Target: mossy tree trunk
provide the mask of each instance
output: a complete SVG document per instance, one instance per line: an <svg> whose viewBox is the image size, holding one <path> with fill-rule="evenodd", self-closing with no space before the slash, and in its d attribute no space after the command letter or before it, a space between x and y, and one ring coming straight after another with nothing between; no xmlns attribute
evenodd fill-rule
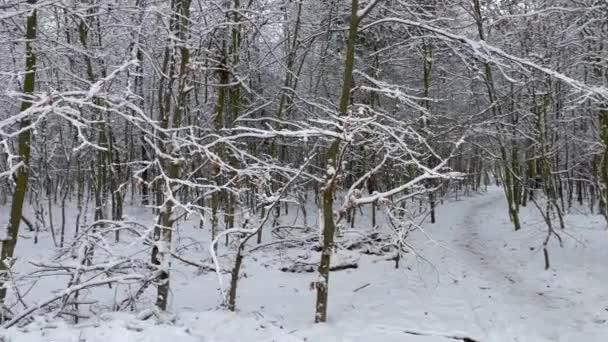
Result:
<svg viewBox="0 0 608 342"><path fill-rule="evenodd" d="M178 129L181 125L184 110L186 106L187 96L188 69L190 60L190 52L187 44L180 44L179 47L175 46L169 57L171 64L176 65L176 51L179 50L179 63L177 93L172 118L170 118L169 104L171 100L172 86L170 81L167 87L167 99L161 120L161 126L163 130L159 135L162 141L164 151L171 155L171 159L163 159L163 167L168 178L168 187L164 188L164 206L160 213L154 233L155 245L152 252L152 263L159 267L160 274L157 288L156 305L160 310L166 310L168 305L168 299L170 288L170 276L169 278L172 239L175 220L173 212L176 205L175 200L179 192L178 187L173 185L172 180L178 179L180 175L179 151L172 147L172 140L167 131L170 127L174 131L170 134L179 134ZM188 30L191 0L174 0L172 4L173 13L171 29L173 34L184 43L188 38ZM174 65L169 67L173 69Z"/></svg>
<svg viewBox="0 0 608 342"><path fill-rule="evenodd" d="M600 184L600 206L601 212L604 217L608 222L608 205L606 205L608 202L608 109L604 109L599 112L600 130L600 137L604 147L602 154L601 160L601 164L599 172Z"/></svg>
<svg viewBox="0 0 608 342"><path fill-rule="evenodd" d="M241 7L240 0L233 0L234 11L233 16L233 24L231 32L231 45L229 53L230 57L231 68L238 71L240 62L241 44L241 18L240 14ZM229 105L231 116L227 123L231 129L234 125L234 122L239 118L241 110L241 86L238 79L234 77L232 86L228 89ZM224 200L225 214L225 227L227 230L233 228L235 223L235 218L237 197L231 192L225 191L223 196ZM234 158L229 158L229 162L233 168L237 168L237 160ZM228 243L228 235L226 235L226 243ZM236 176L232 173L232 177Z"/></svg>
<svg viewBox="0 0 608 342"><path fill-rule="evenodd" d="M430 110L431 104L429 97L432 78L433 62L433 46L423 38L422 42L423 56L423 80L422 95L423 99L421 105L426 110L422 114L422 123L423 133L426 133L427 127L429 123L430 119L428 116ZM436 194L434 190L431 190L428 195L429 197L429 206L431 223L436 223ZM431 189L435 187L437 182L436 180L428 180L427 184ZM437 162L439 161L435 160L433 161Z"/></svg>
<svg viewBox="0 0 608 342"><path fill-rule="evenodd" d="M329 276L331 260L331 255L334 248L334 237L336 226L335 226L333 210L334 195L337 187L337 176L340 171L341 164L338 159L341 144L339 140L332 141L332 143L326 155L326 162L328 166L332 164L335 172L328 174L326 183L323 188L322 201L322 220L323 224L322 237L322 246L321 259L318 270L319 274L319 280L315 283L316 291L316 299L315 322L327 322L327 313L329 282ZM360 19L357 14L358 10L358 0L352 0L346 53L344 65L344 70L339 108L339 115L345 116L347 112L350 95L355 55L355 45Z"/></svg>
<svg viewBox="0 0 608 342"><path fill-rule="evenodd" d="M29 128L31 124L31 119L26 117L18 123L21 131L18 135L18 153L22 163L17 172L15 182L15 187L11 204L9 224L7 230L6 240L1 241L0 250L0 275L10 267L10 259L13 257L19 233L19 229L23 211L23 206L28 186L30 155L31 131ZM23 84L23 94L31 94L35 91L36 69L37 64L36 55L34 49L37 33L37 10L33 8L26 19L25 48L25 74ZM3 287L4 283L0 277L0 310L3 305L6 297L7 289ZM30 101L22 100L20 107L21 112L27 111L31 106ZM28 4L34 5L37 0L27 0ZM4 320L1 316L0 320Z"/></svg>

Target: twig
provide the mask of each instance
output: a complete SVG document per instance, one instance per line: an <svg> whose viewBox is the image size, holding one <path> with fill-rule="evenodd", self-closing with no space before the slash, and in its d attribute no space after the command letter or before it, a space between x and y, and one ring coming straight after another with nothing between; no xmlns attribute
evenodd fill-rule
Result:
<svg viewBox="0 0 608 342"><path fill-rule="evenodd" d="M100 280L87 282L72 286L56 294L41 301L38 305L32 306L13 318L3 326L6 329L12 327L24 318L58 300L70 295L75 292L92 287L100 286L113 283L123 282L131 280L144 280L148 277L138 274L133 274L131 275L126 275L118 277L113 277Z"/></svg>
<svg viewBox="0 0 608 342"><path fill-rule="evenodd" d="M353 292L357 292L371 285L370 283L367 283L353 290Z"/></svg>

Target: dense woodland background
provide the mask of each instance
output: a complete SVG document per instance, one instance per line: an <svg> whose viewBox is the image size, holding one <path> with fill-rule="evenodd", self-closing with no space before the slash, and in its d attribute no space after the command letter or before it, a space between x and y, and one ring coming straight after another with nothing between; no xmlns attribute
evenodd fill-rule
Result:
<svg viewBox="0 0 608 342"><path fill-rule="evenodd" d="M398 264L402 254L412 248L406 238L424 220L441 220L441 202L446 194L477 192L494 183L503 187L513 230L525 229L519 219L520 207L535 206L546 227L544 256L547 269L550 264L549 240L562 240L563 217L575 205L608 218L608 4L603 0L215 0L7 0L0 2L0 205L8 209L0 220L3 321L7 328L44 309L77 321L87 301L78 295L87 288L129 285L140 289L116 301L115 310L129 310L142 297L152 292L159 312L171 301L171 266L181 262L218 276L222 303L232 311L237 307L238 280L243 261L261 249L287 245L293 248L314 248L321 254L313 269L319 276L311 285L317 293L315 322L327 321L330 269L350 266L331 260L344 230L359 229L364 243L378 246ZM57 258L36 264L34 273L65 277L66 289L36 306L16 305L34 283L13 261L19 254L19 235L27 231L53 240ZM206 250L192 260L181 253L191 241L179 239L181 222L196 220ZM132 207L147 207L155 223L149 224L125 214ZM126 245L133 253L117 253ZM287 218L297 215L298 225Z"/></svg>

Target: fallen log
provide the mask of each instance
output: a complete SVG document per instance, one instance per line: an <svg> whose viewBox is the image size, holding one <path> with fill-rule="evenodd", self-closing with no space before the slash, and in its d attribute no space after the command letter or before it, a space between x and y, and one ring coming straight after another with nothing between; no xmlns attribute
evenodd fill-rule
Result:
<svg viewBox="0 0 608 342"><path fill-rule="evenodd" d="M296 263L294 265L281 267L280 271L284 272L299 273L312 273L318 270L318 264ZM358 263L345 263L337 265L330 266L330 270L331 272L335 271L339 271L349 269L358 269Z"/></svg>

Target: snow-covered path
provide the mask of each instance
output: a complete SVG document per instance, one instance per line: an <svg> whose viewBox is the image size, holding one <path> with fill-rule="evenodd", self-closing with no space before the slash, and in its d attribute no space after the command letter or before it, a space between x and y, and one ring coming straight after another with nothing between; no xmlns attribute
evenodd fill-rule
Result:
<svg viewBox="0 0 608 342"><path fill-rule="evenodd" d="M495 188L485 194L469 200L461 221L451 226L444 234L433 228L434 235L441 236L443 246L450 251L449 256L454 262L444 261L441 267L460 268L463 277L458 282L469 290L467 295L471 308L474 326L480 330L475 334L485 341L606 341L608 337L608 297L602 287L608 280L605 271L607 232L603 230L604 224L595 217L569 217L578 224L570 225L563 234L566 243L562 249L556 244L552 245L550 251L552 266L550 270L544 271L541 243L545 235L545 228L533 208L522 208L523 230L514 232L506 214L506 203L503 192Z"/></svg>
<svg viewBox="0 0 608 342"><path fill-rule="evenodd" d="M213 275L195 275L188 271L174 272L175 289L171 310L179 315L175 325L142 322L128 315L106 315L102 320L84 327L71 327L40 330L32 329L26 334L10 330L10 342L51 341L123 342L128 341L154 342L168 340L218 342L260 341L357 342L447 342L468 337L480 342L608 342L608 274L605 270L608 257L608 235L600 216L568 215L568 229L563 233L565 244L561 249L556 243L550 247L552 269L545 271L540 247L545 234L544 225L532 208L522 208L523 230L514 232L507 216L504 195L499 188L490 188L489 192L447 202L438 208L438 224L425 224L425 231L414 234L410 242L417 252L405 256L400 269L396 270L393 262L381 257L361 256L358 269L332 273L330 281L330 323L312 324L314 296L308 285L317 277L312 273L296 274L280 272L265 261L266 256L260 255L246 259L237 302L240 312L236 315L214 310L217 303L217 282Z"/></svg>
<svg viewBox="0 0 608 342"><path fill-rule="evenodd" d="M608 341L608 298L602 284L608 283L608 275L604 271L608 253L608 236L601 217L587 216L569 216L569 229L563 233L565 244L562 249L555 243L550 248L552 268L544 271L541 244L545 235L545 229L534 208L522 208L523 230L514 232L506 211L506 201L500 188L490 188L489 192L449 202L439 208L437 225L426 224L425 233L414 235L411 243L416 249L419 257L407 257L406 268L395 270L391 262L363 259L359 270L332 274L330 302L331 322L324 326L299 325L297 335L310 341L412 341L445 342L453 339L441 336L468 337L485 342ZM306 294L289 299L296 306L278 312L288 326L296 311L301 323L309 322L312 313L312 294ZM353 295L352 289L368 282L370 286ZM265 305L270 312L273 306ZM283 285L288 288L297 284Z"/></svg>

